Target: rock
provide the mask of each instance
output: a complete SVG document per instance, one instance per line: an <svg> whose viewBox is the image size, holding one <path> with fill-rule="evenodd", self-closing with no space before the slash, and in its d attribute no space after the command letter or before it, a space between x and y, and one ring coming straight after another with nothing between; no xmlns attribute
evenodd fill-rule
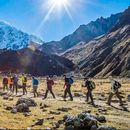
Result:
<svg viewBox="0 0 130 130"><path fill-rule="evenodd" d="M44 119L40 118L42 119L38 119L34 124L34 126L37 125L43 125Z"/></svg>
<svg viewBox="0 0 130 130"><path fill-rule="evenodd" d="M96 130L116 130L116 128L105 126L101 126Z"/></svg>
<svg viewBox="0 0 130 130"><path fill-rule="evenodd" d="M11 101L13 100L13 97L9 97L8 100Z"/></svg>
<svg viewBox="0 0 130 130"><path fill-rule="evenodd" d="M62 113L55 111L50 111L50 114L59 115Z"/></svg>
<svg viewBox="0 0 130 130"><path fill-rule="evenodd" d="M16 104L16 106L20 104L24 103L29 107L33 107L37 105L35 101L33 99L29 98L19 98Z"/></svg>
<svg viewBox="0 0 130 130"><path fill-rule="evenodd" d="M13 108L9 106L8 105L5 109L10 111L10 110L14 109Z"/></svg>
<svg viewBox="0 0 130 130"><path fill-rule="evenodd" d="M14 107L11 111L11 113L16 114L17 113L17 109L15 108Z"/></svg>
<svg viewBox="0 0 130 130"><path fill-rule="evenodd" d="M77 97L81 97L83 95L79 93L74 93L74 96Z"/></svg>
<svg viewBox="0 0 130 130"><path fill-rule="evenodd" d="M4 96L3 97L4 100L8 100L9 97L6 95Z"/></svg>
<svg viewBox="0 0 130 130"><path fill-rule="evenodd" d="M30 116L30 113L26 112L22 114L26 117Z"/></svg>
<svg viewBox="0 0 130 130"><path fill-rule="evenodd" d="M97 130L97 126L93 125L90 130Z"/></svg>
<svg viewBox="0 0 130 130"><path fill-rule="evenodd" d="M64 124L64 121L63 120L59 120L58 123L60 124Z"/></svg>
<svg viewBox="0 0 130 130"><path fill-rule="evenodd" d="M52 129L48 127L43 130L52 130Z"/></svg>
<svg viewBox="0 0 130 130"><path fill-rule="evenodd" d="M130 102L130 95L128 95L128 102Z"/></svg>
<svg viewBox="0 0 130 130"><path fill-rule="evenodd" d="M30 112L29 107L26 103L22 103L18 105L14 108L17 109L17 112Z"/></svg>
<svg viewBox="0 0 130 130"><path fill-rule="evenodd" d="M40 106L42 106L42 103L40 103Z"/></svg>
<svg viewBox="0 0 130 130"><path fill-rule="evenodd" d="M99 122L104 123L106 122L106 118L103 116L97 116L96 118Z"/></svg>
<svg viewBox="0 0 130 130"><path fill-rule="evenodd" d="M48 110L44 109L43 108L42 112L46 112Z"/></svg>
<svg viewBox="0 0 130 130"><path fill-rule="evenodd" d="M69 110L73 110L71 108L67 108L63 107L61 108L56 109L59 111L66 112L68 112Z"/></svg>
<svg viewBox="0 0 130 130"><path fill-rule="evenodd" d="M54 119L54 116L51 116L47 118L47 120Z"/></svg>
<svg viewBox="0 0 130 130"><path fill-rule="evenodd" d="M68 125L70 126L66 126L65 129L66 130L74 130L74 126L72 125Z"/></svg>
<svg viewBox="0 0 130 130"><path fill-rule="evenodd" d="M56 129L60 127L60 124L58 122L54 122L56 123L53 123L53 128Z"/></svg>

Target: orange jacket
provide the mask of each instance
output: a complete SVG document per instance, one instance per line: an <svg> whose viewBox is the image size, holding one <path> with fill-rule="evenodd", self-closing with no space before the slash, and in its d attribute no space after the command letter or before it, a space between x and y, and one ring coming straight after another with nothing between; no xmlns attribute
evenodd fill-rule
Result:
<svg viewBox="0 0 130 130"><path fill-rule="evenodd" d="M13 78L11 77L8 78L8 83L9 85L13 85Z"/></svg>

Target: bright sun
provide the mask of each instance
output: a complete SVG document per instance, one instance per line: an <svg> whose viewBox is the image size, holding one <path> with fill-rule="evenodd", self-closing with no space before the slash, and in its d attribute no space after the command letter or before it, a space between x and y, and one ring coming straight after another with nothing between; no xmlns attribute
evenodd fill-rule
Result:
<svg viewBox="0 0 130 130"><path fill-rule="evenodd" d="M52 7L56 8L57 9L63 9L63 8L68 6L70 4L69 0L48 0L48 4Z"/></svg>

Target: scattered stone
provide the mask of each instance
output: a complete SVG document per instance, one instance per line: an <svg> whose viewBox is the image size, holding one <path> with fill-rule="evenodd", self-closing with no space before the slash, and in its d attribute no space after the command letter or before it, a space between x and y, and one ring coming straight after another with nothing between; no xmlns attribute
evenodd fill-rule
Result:
<svg viewBox="0 0 130 130"><path fill-rule="evenodd" d="M52 130L52 129L48 127L43 130Z"/></svg>
<svg viewBox="0 0 130 130"><path fill-rule="evenodd" d="M8 106L7 105L5 109L10 111L10 110L14 109L12 107Z"/></svg>
<svg viewBox="0 0 130 130"><path fill-rule="evenodd" d="M81 97L83 95L79 93L74 93L74 96L77 97Z"/></svg>
<svg viewBox="0 0 130 130"><path fill-rule="evenodd" d="M43 125L44 119L40 118L42 119L38 119L37 122L36 120L33 126L38 125Z"/></svg>
<svg viewBox="0 0 130 130"><path fill-rule="evenodd" d="M116 128L105 126L101 126L96 130L118 130Z"/></svg>
<svg viewBox="0 0 130 130"><path fill-rule="evenodd" d="M50 114L59 115L62 113L55 111L50 111Z"/></svg>
<svg viewBox="0 0 130 130"><path fill-rule="evenodd" d="M51 116L47 118L47 120L54 119L54 116Z"/></svg>
<svg viewBox="0 0 130 130"><path fill-rule="evenodd" d="M96 118L99 122L104 123L106 122L106 120L105 116L97 116Z"/></svg>
<svg viewBox="0 0 130 130"><path fill-rule="evenodd" d="M97 130L97 126L95 125L93 125L90 130Z"/></svg>
<svg viewBox="0 0 130 130"><path fill-rule="evenodd" d="M63 107L61 108L56 109L59 111L66 112L68 112L69 110L73 110L71 108L67 108Z"/></svg>
<svg viewBox="0 0 130 130"><path fill-rule="evenodd" d="M130 95L128 95L128 102L130 102Z"/></svg>
<svg viewBox="0 0 130 130"><path fill-rule="evenodd" d="M11 101L13 100L13 97L9 97L8 100Z"/></svg>
<svg viewBox="0 0 130 130"><path fill-rule="evenodd" d="M30 116L30 113L26 112L22 114L26 117Z"/></svg>
<svg viewBox="0 0 130 130"><path fill-rule="evenodd" d="M46 112L48 110L44 109L43 108L42 112Z"/></svg>
<svg viewBox="0 0 130 130"><path fill-rule="evenodd" d="M8 100L9 97L6 95L4 96L3 97L4 100Z"/></svg>
<svg viewBox="0 0 130 130"><path fill-rule="evenodd" d="M20 104L24 103L29 107L33 107L37 105L35 101L33 99L29 98L19 98L16 104L16 106Z"/></svg>

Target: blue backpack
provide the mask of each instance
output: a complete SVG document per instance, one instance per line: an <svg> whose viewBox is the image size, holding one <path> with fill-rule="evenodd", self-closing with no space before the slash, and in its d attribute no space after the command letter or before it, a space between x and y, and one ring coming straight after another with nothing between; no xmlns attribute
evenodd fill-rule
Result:
<svg viewBox="0 0 130 130"><path fill-rule="evenodd" d="M69 84L73 84L74 82L75 81L71 78L69 78Z"/></svg>
<svg viewBox="0 0 130 130"><path fill-rule="evenodd" d="M36 79L33 80L33 85L38 85L39 83L40 82Z"/></svg>

